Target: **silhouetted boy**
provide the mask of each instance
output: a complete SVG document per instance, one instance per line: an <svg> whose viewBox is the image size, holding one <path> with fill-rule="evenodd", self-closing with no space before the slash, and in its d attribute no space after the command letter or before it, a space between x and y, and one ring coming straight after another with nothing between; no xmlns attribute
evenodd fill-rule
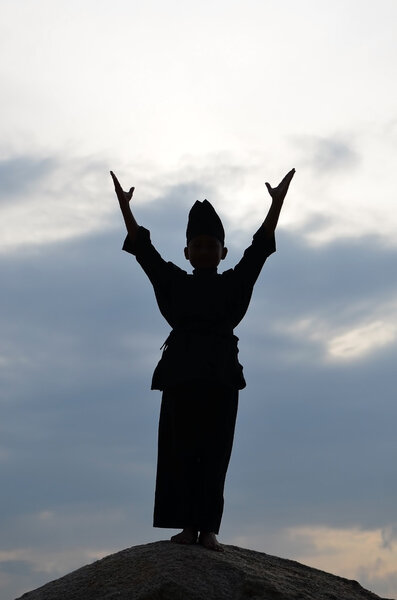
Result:
<svg viewBox="0 0 397 600"><path fill-rule="evenodd" d="M293 168L275 189L266 183L272 202L265 220L254 236L252 243L234 269L218 274L217 267L227 254L227 249L224 245L224 231L220 218L207 200L195 203L190 211L186 233L187 241L184 254L193 267L193 274L189 274L172 263L164 261L151 243L149 231L137 224L129 205L134 189L124 192L113 172L111 173L128 233L123 249L134 255L152 283L159 308L172 330L164 345L162 357L153 374L152 388L163 391L159 426L157 471L154 516L154 527L181 528L182 532L172 537L172 541L184 544L200 543L208 549L223 550L217 540L223 509L223 488L232 448L239 392L246 385L238 358L237 338L232 332L246 313L255 283L267 257L276 250L274 234L285 196L295 171Z"/></svg>

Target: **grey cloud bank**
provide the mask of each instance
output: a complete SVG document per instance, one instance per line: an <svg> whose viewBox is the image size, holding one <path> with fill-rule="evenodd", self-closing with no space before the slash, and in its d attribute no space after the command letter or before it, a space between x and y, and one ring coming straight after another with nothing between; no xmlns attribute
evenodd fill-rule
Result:
<svg viewBox="0 0 397 600"><path fill-rule="evenodd" d="M327 176L333 172L350 170L358 166L360 162L360 155L354 146L354 141L344 139L340 136L321 137L312 135L299 135L290 139L296 146L299 154L302 154L302 162L312 168L315 172L317 176L323 174Z"/></svg>
<svg viewBox="0 0 397 600"><path fill-rule="evenodd" d="M39 181L55 167L53 159L47 158L41 158L30 156L16 156L14 157L0 160L0 178L1 184L0 193L0 197L8 200L12 196L21 194L23 192L31 192L31 187Z"/></svg>
<svg viewBox="0 0 397 600"><path fill-rule="evenodd" d="M58 567L73 568L87 560L82 550L70 557L76 547L101 552L164 537L165 532L151 529L159 393L149 391L151 374L168 330L157 310L151 287L133 259L120 251L124 233L120 230L48 246L33 254L3 255L0 260L4 294L1 299L1 375L2 379L1 466L4 484L1 502L3 572L8 576L10 594L32 588L58 574L48 563L48 553L61 546L66 558L59 557ZM283 230L277 237L278 251L265 265L247 316L237 331L248 387L242 392L234 452L228 479L223 535L226 540L258 530L263 532L263 544L284 528L307 525L394 531L397 490L393 457L397 454L394 430L396 340L356 360L326 361L323 341L290 333L281 326L310 317L326 320L330 331L348 327L351 321L365 319L377 306L396 301L396 282L393 278L396 250L379 245L376 239L331 244L316 250ZM152 230L152 236L165 258L173 258L183 267L185 209L163 200L154 219L153 207L140 207L140 221ZM243 250L231 245L230 258L223 268L231 267ZM29 547L44 558L33 566ZM27 560L10 560L17 549ZM289 543L278 550L292 557Z"/></svg>

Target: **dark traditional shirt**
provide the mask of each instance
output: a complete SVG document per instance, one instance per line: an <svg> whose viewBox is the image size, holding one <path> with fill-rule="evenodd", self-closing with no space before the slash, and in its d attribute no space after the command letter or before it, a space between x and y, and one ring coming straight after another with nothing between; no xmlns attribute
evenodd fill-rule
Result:
<svg viewBox="0 0 397 600"><path fill-rule="evenodd" d="M216 269L195 269L191 275L171 262L166 262L151 243L149 230L139 227L136 239L133 244L127 235L123 246L124 250L134 255L152 283L160 311L173 330L164 344L163 354L153 374L152 389L162 390L174 386L198 383L230 386L241 390L246 385L241 366L238 360L238 339L233 332L246 313L251 297L254 285L267 258L276 250L274 235L268 235L262 225L254 235L252 243L245 251L242 258L234 268L218 274Z"/></svg>

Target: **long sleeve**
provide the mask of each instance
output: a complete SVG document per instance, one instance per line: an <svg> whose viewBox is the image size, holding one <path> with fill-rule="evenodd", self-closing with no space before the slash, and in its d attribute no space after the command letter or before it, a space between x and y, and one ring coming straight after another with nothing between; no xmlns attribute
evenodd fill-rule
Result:
<svg viewBox="0 0 397 600"><path fill-rule="evenodd" d="M253 286L255 283L267 258L276 251L275 233L269 235L262 225L254 235L252 243L245 251L242 258L233 270L238 277L244 279L248 285Z"/></svg>
<svg viewBox="0 0 397 600"><path fill-rule="evenodd" d="M170 264L165 261L153 245L150 238L150 232L145 227L139 226L135 242L132 242L128 234L125 240L122 249L127 252L135 256L137 261L140 265L150 280L153 285L157 284L159 280L164 278L169 267L167 266Z"/></svg>

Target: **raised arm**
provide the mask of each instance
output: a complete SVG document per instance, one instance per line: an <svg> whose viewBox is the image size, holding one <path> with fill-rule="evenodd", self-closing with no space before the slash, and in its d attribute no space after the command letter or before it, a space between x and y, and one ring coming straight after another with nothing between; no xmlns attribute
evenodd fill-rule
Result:
<svg viewBox="0 0 397 600"><path fill-rule="evenodd" d="M272 198L272 202L267 215L262 226L270 233L274 233L276 228L283 203L291 181L295 173L295 169L290 170L277 187L273 188L266 182L266 186Z"/></svg>
<svg viewBox="0 0 397 600"><path fill-rule="evenodd" d="M138 228L138 225L131 211L130 206L130 202L132 198L135 188L131 187L129 191L125 192L122 188L117 178L111 170L110 173L114 183L115 190L119 203L126 227L128 233L131 241L134 242L135 240Z"/></svg>

